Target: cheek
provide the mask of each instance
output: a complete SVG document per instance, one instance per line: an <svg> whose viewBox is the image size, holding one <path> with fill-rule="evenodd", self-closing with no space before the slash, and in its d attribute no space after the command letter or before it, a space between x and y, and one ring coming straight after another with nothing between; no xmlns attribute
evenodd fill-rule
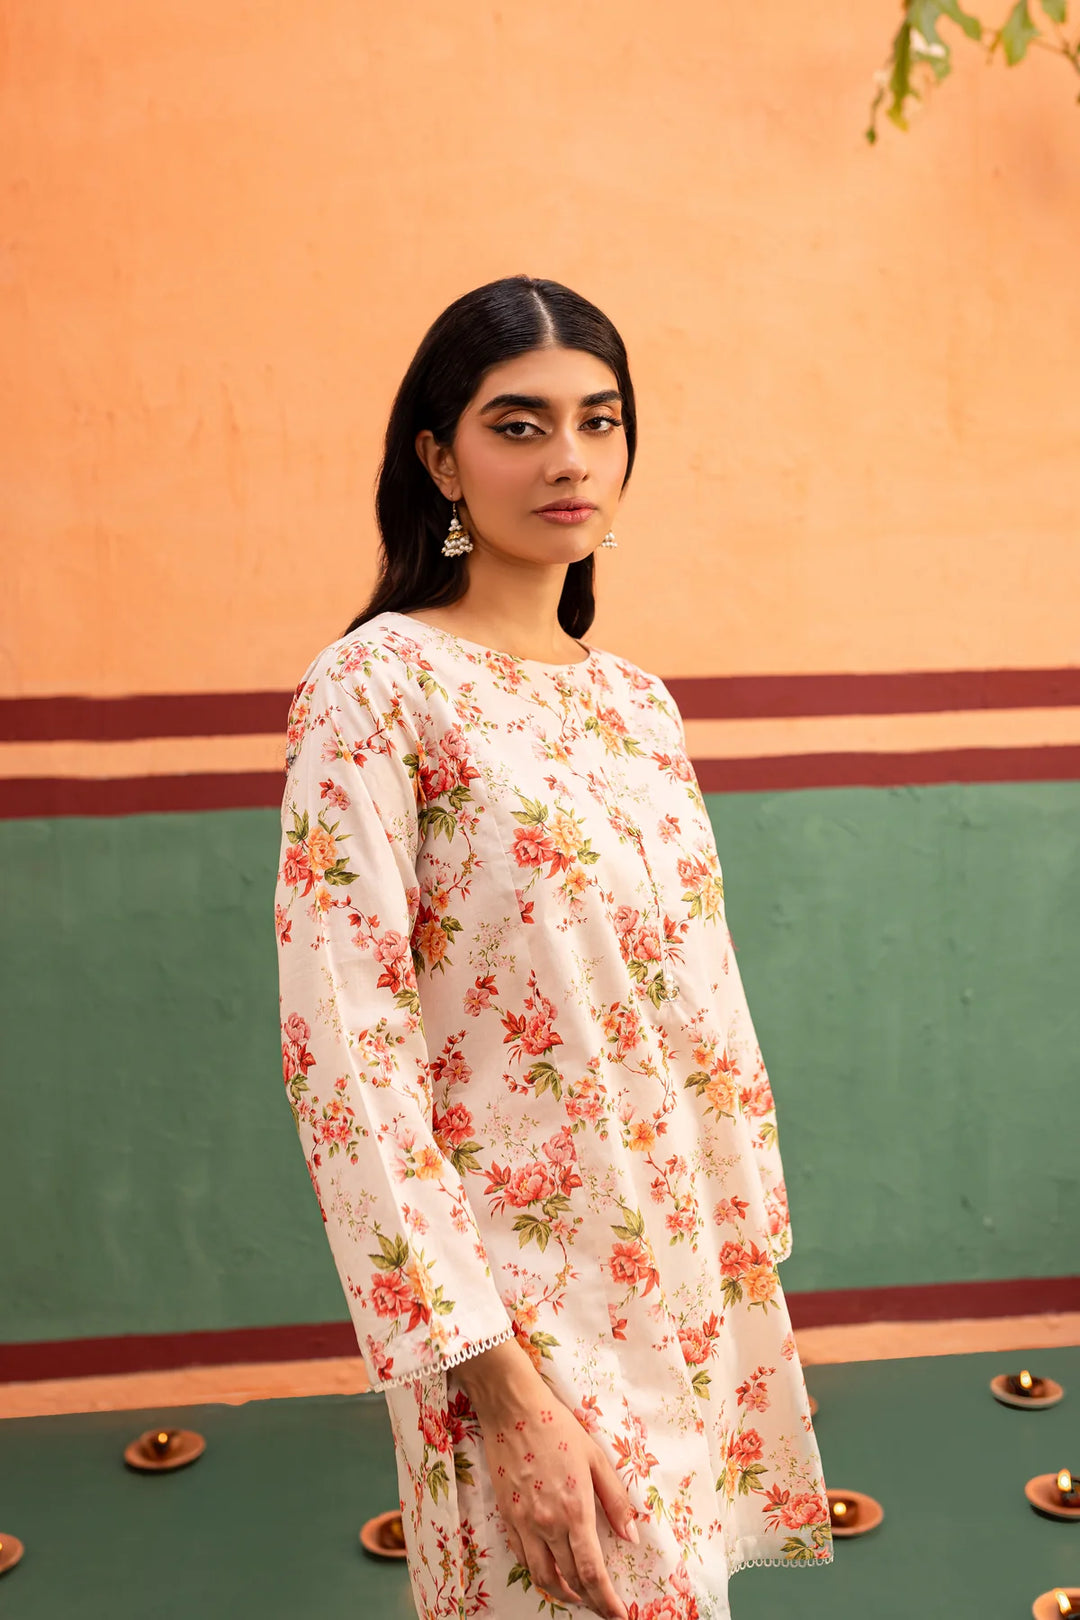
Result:
<svg viewBox="0 0 1080 1620"><path fill-rule="evenodd" d="M529 456L517 446L511 448L494 438L486 442L474 440L462 448L459 462L463 483L471 492L471 505L478 513L485 508L489 510L509 504L520 504L523 493L531 489L536 475Z"/></svg>

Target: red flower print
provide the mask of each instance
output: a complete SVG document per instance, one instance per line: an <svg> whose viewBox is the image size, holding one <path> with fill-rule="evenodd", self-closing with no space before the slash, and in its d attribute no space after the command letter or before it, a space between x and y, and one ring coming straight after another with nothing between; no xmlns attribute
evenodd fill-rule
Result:
<svg viewBox="0 0 1080 1620"><path fill-rule="evenodd" d="M749 1429L733 1437L729 1449L729 1456L741 1469L753 1462L760 1460L763 1454L763 1444L761 1435L755 1429Z"/></svg>
<svg viewBox="0 0 1080 1620"><path fill-rule="evenodd" d="M518 865L525 867L538 867L558 858L556 852L547 832L536 826L525 826L516 828L514 834L513 853Z"/></svg>
<svg viewBox="0 0 1080 1620"><path fill-rule="evenodd" d="M298 843L289 846L284 855L282 866L282 877L286 885L294 888L303 885L303 892L306 896L313 884L313 875L303 846Z"/></svg>
<svg viewBox="0 0 1080 1620"><path fill-rule="evenodd" d="M432 1131L443 1150L452 1150L470 1139L473 1132L473 1125L470 1111L461 1103L454 1103L441 1115L433 1109L432 1122Z"/></svg>
<svg viewBox="0 0 1080 1620"><path fill-rule="evenodd" d="M411 1294L407 1284L399 1271L373 1272L371 1280L370 1298L373 1307L380 1316L396 1316L409 1309L411 1302Z"/></svg>
<svg viewBox="0 0 1080 1620"><path fill-rule="evenodd" d="M555 1192L555 1184L546 1166L538 1161L518 1168L511 1173L506 1189L506 1201L515 1207L524 1207L533 1202L543 1202Z"/></svg>
<svg viewBox="0 0 1080 1620"><path fill-rule="evenodd" d="M745 1248L740 1243L729 1241L724 1243L720 1251L719 1258L720 1269L723 1276L737 1279L742 1277L749 1265L749 1257Z"/></svg>
<svg viewBox="0 0 1080 1620"><path fill-rule="evenodd" d="M418 1426L423 1435L426 1444L434 1447L438 1452L447 1453L451 1450L451 1440L442 1414L434 1408L422 1407L420 1414Z"/></svg>
<svg viewBox="0 0 1080 1620"><path fill-rule="evenodd" d="M692 1327L679 1327L678 1336L685 1362L689 1365L700 1365L708 1361L711 1353L711 1346L701 1329Z"/></svg>
<svg viewBox="0 0 1080 1620"><path fill-rule="evenodd" d="M609 1267L614 1281L628 1285L634 1285L643 1278L647 1278L648 1282L644 1292L649 1292L657 1279L648 1251L641 1241L636 1239L631 1241L619 1241L614 1244L609 1259Z"/></svg>
<svg viewBox="0 0 1080 1620"><path fill-rule="evenodd" d="M827 1500L814 1493L802 1493L791 1498L783 1507L780 1516L785 1526L792 1529L800 1529L804 1527L825 1522L827 1517Z"/></svg>

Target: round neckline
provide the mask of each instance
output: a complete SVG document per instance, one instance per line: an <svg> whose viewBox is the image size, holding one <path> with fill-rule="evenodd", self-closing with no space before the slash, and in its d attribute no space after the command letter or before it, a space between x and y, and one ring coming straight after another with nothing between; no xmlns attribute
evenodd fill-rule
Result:
<svg viewBox="0 0 1080 1620"><path fill-rule="evenodd" d="M587 658L571 662L550 662L523 657L470 640L450 631L395 610L384 610L388 616L420 629L443 637L467 649L492 657L507 659L518 665L552 671L569 671L583 669L592 663L598 654L598 649L574 637L587 650Z"/></svg>

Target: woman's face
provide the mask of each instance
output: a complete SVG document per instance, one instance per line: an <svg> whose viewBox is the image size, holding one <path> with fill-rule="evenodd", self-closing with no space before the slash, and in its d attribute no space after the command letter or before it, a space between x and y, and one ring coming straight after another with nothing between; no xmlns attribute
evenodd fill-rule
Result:
<svg viewBox="0 0 1080 1620"><path fill-rule="evenodd" d="M490 548L523 560L565 564L590 555L614 523L627 466L627 450L617 378L605 363L584 351L552 347L535 349L491 369L460 418L451 447L438 447L428 432L418 436L417 448L444 496L459 503L459 515L479 548Z"/></svg>

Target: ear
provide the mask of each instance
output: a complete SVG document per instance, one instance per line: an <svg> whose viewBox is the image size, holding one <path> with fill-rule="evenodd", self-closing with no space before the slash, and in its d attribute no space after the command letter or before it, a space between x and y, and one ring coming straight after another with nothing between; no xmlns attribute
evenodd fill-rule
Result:
<svg viewBox="0 0 1080 1620"><path fill-rule="evenodd" d="M450 447L438 444L430 430L426 429L418 433L415 443L417 453L438 488L445 498L453 502L461 500L461 487L453 454Z"/></svg>

